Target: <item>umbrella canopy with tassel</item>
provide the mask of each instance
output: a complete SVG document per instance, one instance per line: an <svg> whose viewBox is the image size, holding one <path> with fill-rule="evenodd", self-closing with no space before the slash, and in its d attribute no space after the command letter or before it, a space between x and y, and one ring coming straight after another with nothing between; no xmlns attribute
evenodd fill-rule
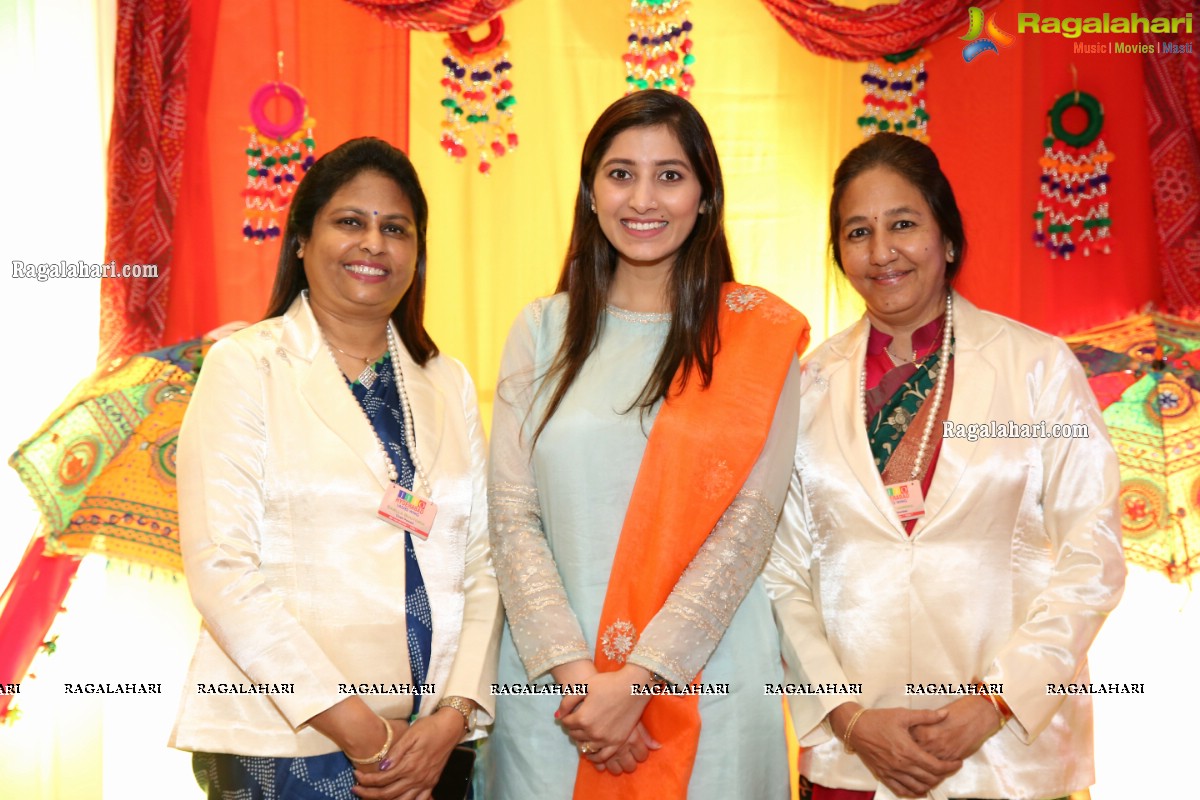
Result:
<svg viewBox="0 0 1200 800"><path fill-rule="evenodd" d="M97 553L176 572L180 571L174 456L179 429L208 342L194 340L111 363L81 383L31 438L21 444L8 463L16 469L37 504L47 532L47 549L79 555Z"/></svg>
<svg viewBox="0 0 1200 800"><path fill-rule="evenodd" d="M35 500L43 522L0 598L0 640L6 644L0 662L0 684L17 683L26 671L60 609L82 555L96 553L173 572L181 572L174 462L177 435L203 358L213 340L205 338L111 362L80 383L31 438L21 444L9 461ZM7 715L12 695L0 696L0 720Z"/></svg>
<svg viewBox="0 0 1200 800"><path fill-rule="evenodd" d="M1163 573L1172 581L1184 581L1200 569L1200 371L1200 323L1154 311L1065 337L1087 373L1120 460L1122 479L1120 499L1126 560Z"/></svg>

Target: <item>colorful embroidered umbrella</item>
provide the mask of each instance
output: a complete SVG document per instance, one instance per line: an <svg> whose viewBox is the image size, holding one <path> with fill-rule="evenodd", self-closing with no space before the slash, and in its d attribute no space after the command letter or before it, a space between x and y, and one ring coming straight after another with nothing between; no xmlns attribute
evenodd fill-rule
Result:
<svg viewBox="0 0 1200 800"><path fill-rule="evenodd" d="M49 551L79 555L93 553L181 572L174 463L178 432L200 364L210 341L192 340L178 345L112 362L78 385L41 428L19 447L8 463L17 471L40 509Z"/></svg>
<svg viewBox="0 0 1200 800"><path fill-rule="evenodd" d="M212 340L207 338L111 362L78 385L34 435L8 461L16 469L39 508L43 522L0 598L0 640L6 643L0 655L0 683L16 683L24 675L62 605L82 555L93 553L181 572L174 460L179 429L201 362ZM11 695L0 695L0 721L9 717Z"/></svg>
<svg viewBox="0 0 1200 800"><path fill-rule="evenodd" d="M1200 569L1200 373L1200 323L1160 313L1148 313L1067 337L1097 397L1120 460L1122 480L1120 499L1126 560L1165 573L1174 582L1185 580Z"/></svg>

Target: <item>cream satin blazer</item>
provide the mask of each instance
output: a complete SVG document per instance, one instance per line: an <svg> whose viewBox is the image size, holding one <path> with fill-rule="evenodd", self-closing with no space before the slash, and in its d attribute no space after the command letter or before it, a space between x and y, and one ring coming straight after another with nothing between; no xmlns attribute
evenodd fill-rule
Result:
<svg viewBox="0 0 1200 800"><path fill-rule="evenodd" d="M789 682L862 684L862 695L790 696L790 710L803 746L801 772L821 785L887 793L855 755L847 755L823 718L847 699L872 707L938 708L957 697L907 694L907 683L999 682L1015 718L935 790L935 797L1055 798L1093 783L1092 716L1089 697L1048 695L1047 684L1089 681L1085 653L1123 590L1125 570L1120 534L1118 462L1082 368L1062 341L976 307L954 295L955 373L948 420L957 423L1008 422L1087 423L1088 439L944 439L924 514L909 537L892 509L871 456L858 394L869 326L865 319L827 341L804 361L796 467L766 577L774 602Z"/></svg>
<svg viewBox="0 0 1200 800"><path fill-rule="evenodd" d="M283 316L258 323L216 344L206 358L179 437L178 476L182 553L190 593L204 620L170 745L185 750L286 757L336 752L337 746L304 722L349 696L343 684L411 684L406 641L404 535L375 515L388 482L384 458L373 430L326 347L306 299L300 296ZM413 538L433 615L433 641L428 679L437 692L422 699L421 715L430 714L441 695L470 697L482 707L480 724L491 721L501 612L487 534L485 447L472 380L459 362L439 355L421 369L400 345L401 367L412 409L418 457L429 478L438 513L429 539ZM365 694L362 698L381 715L398 719L412 712L408 694ZM274 684L266 694L213 694L223 687Z"/></svg>

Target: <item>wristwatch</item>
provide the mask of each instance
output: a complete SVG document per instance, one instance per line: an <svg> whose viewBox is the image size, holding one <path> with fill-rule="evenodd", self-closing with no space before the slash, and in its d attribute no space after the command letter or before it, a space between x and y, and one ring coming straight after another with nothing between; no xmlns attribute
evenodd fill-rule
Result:
<svg viewBox="0 0 1200 800"><path fill-rule="evenodd" d="M456 696L447 696L439 700L435 707L435 712L444 707L449 707L460 713L464 719L464 732L468 734L473 733L476 727L476 707L474 703L462 697Z"/></svg>

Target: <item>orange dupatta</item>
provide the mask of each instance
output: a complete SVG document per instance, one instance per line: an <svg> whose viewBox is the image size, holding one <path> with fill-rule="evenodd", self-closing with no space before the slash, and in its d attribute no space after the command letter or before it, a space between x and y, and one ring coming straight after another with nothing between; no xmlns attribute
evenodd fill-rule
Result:
<svg viewBox="0 0 1200 800"><path fill-rule="evenodd" d="M618 670L634 647L637 635L662 607L684 571L745 482L765 444L789 367L808 342L809 324L800 312L761 288L731 283L725 285L719 317L720 349L714 361L712 383L705 389L694 375L682 392L663 403L650 433L619 540L601 618L595 664L600 671ZM632 773L619 776L597 771L586 759L580 762L574 789L574 800L605 800L616 797L638 800L685 798L697 750L700 730L699 697L652 697L641 720L662 747Z"/></svg>

